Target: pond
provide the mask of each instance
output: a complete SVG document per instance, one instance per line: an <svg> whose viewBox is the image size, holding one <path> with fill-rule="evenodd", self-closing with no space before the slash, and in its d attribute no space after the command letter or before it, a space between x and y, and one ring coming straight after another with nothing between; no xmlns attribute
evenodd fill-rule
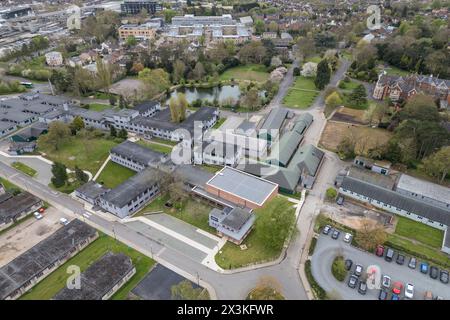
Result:
<svg viewBox="0 0 450 320"><path fill-rule="evenodd" d="M165 103L167 105L171 97L177 97L177 93L184 93L188 102L191 103L196 100L207 100L210 102L217 100L220 104L228 100L232 100L233 104L239 100L241 93L240 89L238 85L225 85L220 87L204 88L180 88L172 91L169 97Z"/></svg>

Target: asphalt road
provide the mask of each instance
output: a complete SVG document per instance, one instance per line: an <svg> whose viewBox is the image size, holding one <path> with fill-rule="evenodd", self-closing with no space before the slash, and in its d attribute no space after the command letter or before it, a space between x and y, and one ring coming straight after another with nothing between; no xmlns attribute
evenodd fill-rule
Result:
<svg viewBox="0 0 450 320"><path fill-rule="evenodd" d="M405 258L405 265L399 265L395 262L396 254L393 262L388 262L383 259L375 255L356 248L343 241L343 234L342 231L338 240L333 240L330 233L328 236L321 234L319 238L311 261L312 265L312 273L317 282L321 285L324 290L332 293L339 298L347 300L369 300L378 299L379 290L368 290L367 295L362 295L357 292L357 288L353 289L349 288L347 284L349 274L344 282L337 281L331 273L331 265L336 255L343 255L345 259L349 259L353 260L352 273L357 263L363 266L365 271L370 265L375 265L379 267L382 275L387 275L391 277L392 283L396 281L401 281L405 287L406 283L411 283L415 286L414 293L414 299L422 300L424 295L425 291L430 290L434 296L438 295L446 299L450 299L450 285L441 283L438 279L431 279L429 275L422 274L419 269L420 259L415 270L408 268L409 257ZM404 291L400 297L404 298Z"/></svg>

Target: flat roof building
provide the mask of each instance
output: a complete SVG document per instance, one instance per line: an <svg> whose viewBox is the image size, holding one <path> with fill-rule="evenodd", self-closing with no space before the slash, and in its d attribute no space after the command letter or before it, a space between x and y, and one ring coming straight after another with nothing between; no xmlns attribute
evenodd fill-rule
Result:
<svg viewBox="0 0 450 320"><path fill-rule="evenodd" d="M230 167L224 167L212 178L206 183L205 190L214 195L236 204L237 205L253 209L262 207L266 202L274 197L278 194L278 185L269 181Z"/></svg>
<svg viewBox="0 0 450 320"><path fill-rule="evenodd" d="M255 216L250 211L237 207L234 208L226 207L222 210L216 208L212 209L209 215L209 225L214 228L215 228L219 236L225 237L230 241L238 245L242 243L245 238L250 232L254 224L255 220Z"/></svg>

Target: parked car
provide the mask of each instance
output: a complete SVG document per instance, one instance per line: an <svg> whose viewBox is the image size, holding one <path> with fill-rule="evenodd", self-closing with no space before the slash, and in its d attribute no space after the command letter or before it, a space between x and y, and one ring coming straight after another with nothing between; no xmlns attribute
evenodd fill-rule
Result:
<svg viewBox="0 0 450 320"><path fill-rule="evenodd" d="M416 258L412 257L411 257L409 261L408 266L409 268L414 269L416 268Z"/></svg>
<svg viewBox="0 0 450 320"><path fill-rule="evenodd" d="M357 263L354 273L354 276L355 274L358 278L362 273L363 269L363 266L358 264Z"/></svg>
<svg viewBox="0 0 450 320"><path fill-rule="evenodd" d="M389 276L385 275L383 275L382 282L382 286L386 288L390 288L391 284L391 278Z"/></svg>
<svg viewBox="0 0 450 320"><path fill-rule="evenodd" d="M339 196L336 201L336 202L338 205L342 205L344 202L344 197L343 196Z"/></svg>
<svg viewBox="0 0 450 320"><path fill-rule="evenodd" d="M391 300L400 300L399 295L395 294L393 294L391 298Z"/></svg>
<svg viewBox="0 0 450 320"><path fill-rule="evenodd" d="M400 265L403 265L405 260L405 256L401 254L398 254L397 256L396 263Z"/></svg>
<svg viewBox="0 0 450 320"><path fill-rule="evenodd" d="M65 218L62 218L59 220L62 225L68 225L69 224L69 220Z"/></svg>
<svg viewBox="0 0 450 320"><path fill-rule="evenodd" d="M389 248L386 251L385 260L389 262L391 262L393 258L394 254L395 253L393 249Z"/></svg>
<svg viewBox="0 0 450 320"><path fill-rule="evenodd" d="M360 281L358 289L358 292L363 295L365 295L367 291L367 286L366 282L362 281Z"/></svg>
<svg viewBox="0 0 450 320"><path fill-rule="evenodd" d="M345 262L345 267L348 272L351 268L353 264L353 261L349 259L346 259Z"/></svg>
<svg viewBox="0 0 450 320"><path fill-rule="evenodd" d="M332 234L332 238L336 240L337 239L339 238L340 232L338 230L334 230Z"/></svg>
<svg viewBox="0 0 450 320"><path fill-rule="evenodd" d="M331 226L327 225L323 228L323 234L328 235L331 229Z"/></svg>
<svg viewBox="0 0 450 320"><path fill-rule="evenodd" d="M441 270L440 273L440 280L441 282L446 284L449 283L449 272L444 270Z"/></svg>
<svg viewBox="0 0 450 320"><path fill-rule="evenodd" d="M431 266L430 269L430 276L432 279L436 279L438 278L439 270L437 267L433 266Z"/></svg>
<svg viewBox="0 0 450 320"><path fill-rule="evenodd" d="M427 263L423 262L422 264L421 262L420 268L420 272L425 274L429 273L428 272L429 267Z"/></svg>
<svg viewBox="0 0 450 320"><path fill-rule="evenodd" d="M433 299L436 300L446 300L441 296L437 296Z"/></svg>
<svg viewBox="0 0 450 320"><path fill-rule="evenodd" d="M388 295L388 294L385 290L381 289L379 295L378 299L381 300L386 300Z"/></svg>
<svg viewBox="0 0 450 320"><path fill-rule="evenodd" d="M352 234L348 233L346 233L344 237L344 242L350 243L352 239Z"/></svg>
<svg viewBox="0 0 450 320"><path fill-rule="evenodd" d="M392 292L395 294L400 295L402 291L403 287L403 284L399 281L398 281L394 283L393 286Z"/></svg>
<svg viewBox="0 0 450 320"><path fill-rule="evenodd" d="M37 211L35 212L33 213L35 214L33 214L36 219L39 220L43 218L42 214L41 214Z"/></svg>
<svg viewBox="0 0 450 320"><path fill-rule="evenodd" d="M384 246L380 245L378 245L376 249L376 250L375 254L380 257L382 257L384 254Z"/></svg>
<svg viewBox="0 0 450 320"><path fill-rule="evenodd" d="M44 213L45 209L42 207L37 211L40 213Z"/></svg>
<svg viewBox="0 0 450 320"><path fill-rule="evenodd" d="M408 283L405 288L405 297L410 298L408 299L412 299L414 295L414 285L409 283Z"/></svg>
<svg viewBox="0 0 450 320"><path fill-rule="evenodd" d="M354 275L351 275L349 279L348 284L349 287L354 289L356 286L358 281L358 277Z"/></svg>

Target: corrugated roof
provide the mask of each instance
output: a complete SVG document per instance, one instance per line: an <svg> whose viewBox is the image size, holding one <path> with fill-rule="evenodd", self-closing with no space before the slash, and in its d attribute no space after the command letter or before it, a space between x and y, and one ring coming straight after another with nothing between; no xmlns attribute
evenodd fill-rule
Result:
<svg viewBox="0 0 450 320"><path fill-rule="evenodd" d="M268 160L268 163L282 166L283 167L287 167L288 164L298 147L304 136L295 131L291 131L284 134L280 139L272 148L271 154Z"/></svg>

